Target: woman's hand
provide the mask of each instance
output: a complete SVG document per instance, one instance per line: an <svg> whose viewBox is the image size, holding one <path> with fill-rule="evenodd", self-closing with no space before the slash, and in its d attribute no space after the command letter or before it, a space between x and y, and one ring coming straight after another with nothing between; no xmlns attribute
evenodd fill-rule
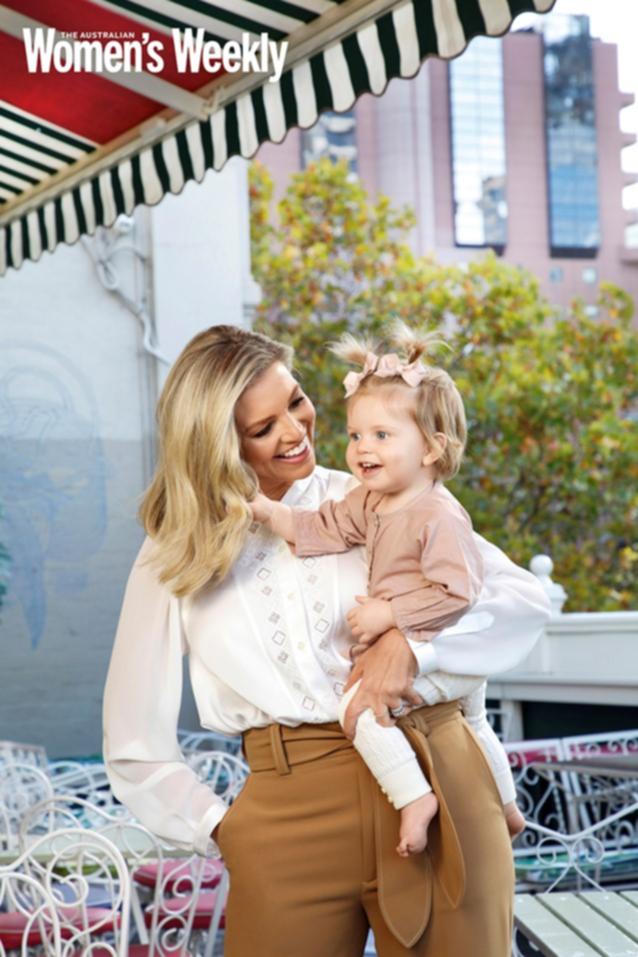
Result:
<svg viewBox="0 0 638 957"><path fill-rule="evenodd" d="M273 508L273 503L271 500L261 493L257 493L254 499L249 503L252 513L253 520L262 523L268 522L271 516Z"/></svg>
<svg viewBox="0 0 638 957"><path fill-rule="evenodd" d="M421 698L411 687L417 672L417 661L402 633L397 628L391 628L357 658L346 686L346 691L356 680L361 679L361 685L347 709L344 731L348 737L353 738L358 717L366 708L371 708L380 725L389 726L394 724L388 709L399 707L403 700L414 706L422 704Z"/></svg>
<svg viewBox="0 0 638 957"><path fill-rule="evenodd" d="M355 596L359 606L352 609L347 613L346 618L352 633L360 644L367 644L396 625L390 602L386 600L364 596Z"/></svg>

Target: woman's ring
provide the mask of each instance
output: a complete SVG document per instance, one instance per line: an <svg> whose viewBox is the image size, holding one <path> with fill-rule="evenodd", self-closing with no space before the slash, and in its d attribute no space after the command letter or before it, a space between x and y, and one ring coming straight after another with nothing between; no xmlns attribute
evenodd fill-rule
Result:
<svg viewBox="0 0 638 957"><path fill-rule="evenodd" d="M390 714L393 718L397 718L402 716L406 712L408 707L406 703L402 702L399 706L395 708L389 709Z"/></svg>

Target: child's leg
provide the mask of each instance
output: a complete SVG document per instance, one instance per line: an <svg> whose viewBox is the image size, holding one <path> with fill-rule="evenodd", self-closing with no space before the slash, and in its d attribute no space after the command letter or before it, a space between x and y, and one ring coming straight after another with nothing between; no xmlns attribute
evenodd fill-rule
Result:
<svg viewBox="0 0 638 957"><path fill-rule="evenodd" d="M522 831L525 826L524 819L516 804L516 791L508 758L502 744L496 735L487 718L485 703L485 683L462 699L463 714L475 733L485 753L496 782L503 805L510 834L514 836Z"/></svg>
<svg viewBox="0 0 638 957"><path fill-rule="evenodd" d="M403 856L422 851L426 846L428 825L438 808L438 802L418 763L416 756L402 732L396 727L384 727L378 724L371 709L367 709L358 718L353 744L395 808L401 810L400 842L397 850ZM347 708L360 685L359 680L343 696L339 709L339 721L343 725Z"/></svg>
<svg viewBox="0 0 638 957"><path fill-rule="evenodd" d="M485 695L486 683L484 677L454 675L442 672L433 672L427 675L417 677L414 682L414 690L418 692L428 704L435 704L441 701L460 699L466 720L475 733L485 754L495 779L504 807L508 828L512 837L521 832L525 825L524 819L516 804L516 792L507 755L488 721L485 704Z"/></svg>

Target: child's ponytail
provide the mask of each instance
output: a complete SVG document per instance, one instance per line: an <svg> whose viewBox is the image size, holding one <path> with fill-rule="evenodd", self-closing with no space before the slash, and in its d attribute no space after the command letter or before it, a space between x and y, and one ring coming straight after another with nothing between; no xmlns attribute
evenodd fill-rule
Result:
<svg viewBox="0 0 638 957"><path fill-rule="evenodd" d="M411 363L416 361L423 356L428 358L441 348L451 348L442 336L437 331L427 331L423 329L414 329L410 327L402 320L396 320L392 326L389 337L390 342L404 357L406 362Z"/></svg>
<svg viewBox="0 0 638 957"><path fill-rule="evenodd" d="M330 349L333 354L344 361L352 365L364 367L368 353L375 353L378 347L378 343L372 339L364 337L358 339L349 333L345 333L339 340L330 344Z"/></svg>

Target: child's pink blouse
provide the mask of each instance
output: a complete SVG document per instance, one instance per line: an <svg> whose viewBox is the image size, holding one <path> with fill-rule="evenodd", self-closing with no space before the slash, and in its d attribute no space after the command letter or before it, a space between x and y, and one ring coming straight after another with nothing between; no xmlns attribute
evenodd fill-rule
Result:
<svg viewBox="0 0 638 957"><path fill-rule="evenodd" d="M383 496L359 486L340 501L326 500L317 511L294 510L296 553L302 557L342 552L361 544L366 546L369 572L368 596L390 600L397 628L415 638L426 640L457 621L478 599L483 580L483 563L475 542L470 518L458 500L437 480L433 485L397 511L379 514L376 510Z"/></svg>

